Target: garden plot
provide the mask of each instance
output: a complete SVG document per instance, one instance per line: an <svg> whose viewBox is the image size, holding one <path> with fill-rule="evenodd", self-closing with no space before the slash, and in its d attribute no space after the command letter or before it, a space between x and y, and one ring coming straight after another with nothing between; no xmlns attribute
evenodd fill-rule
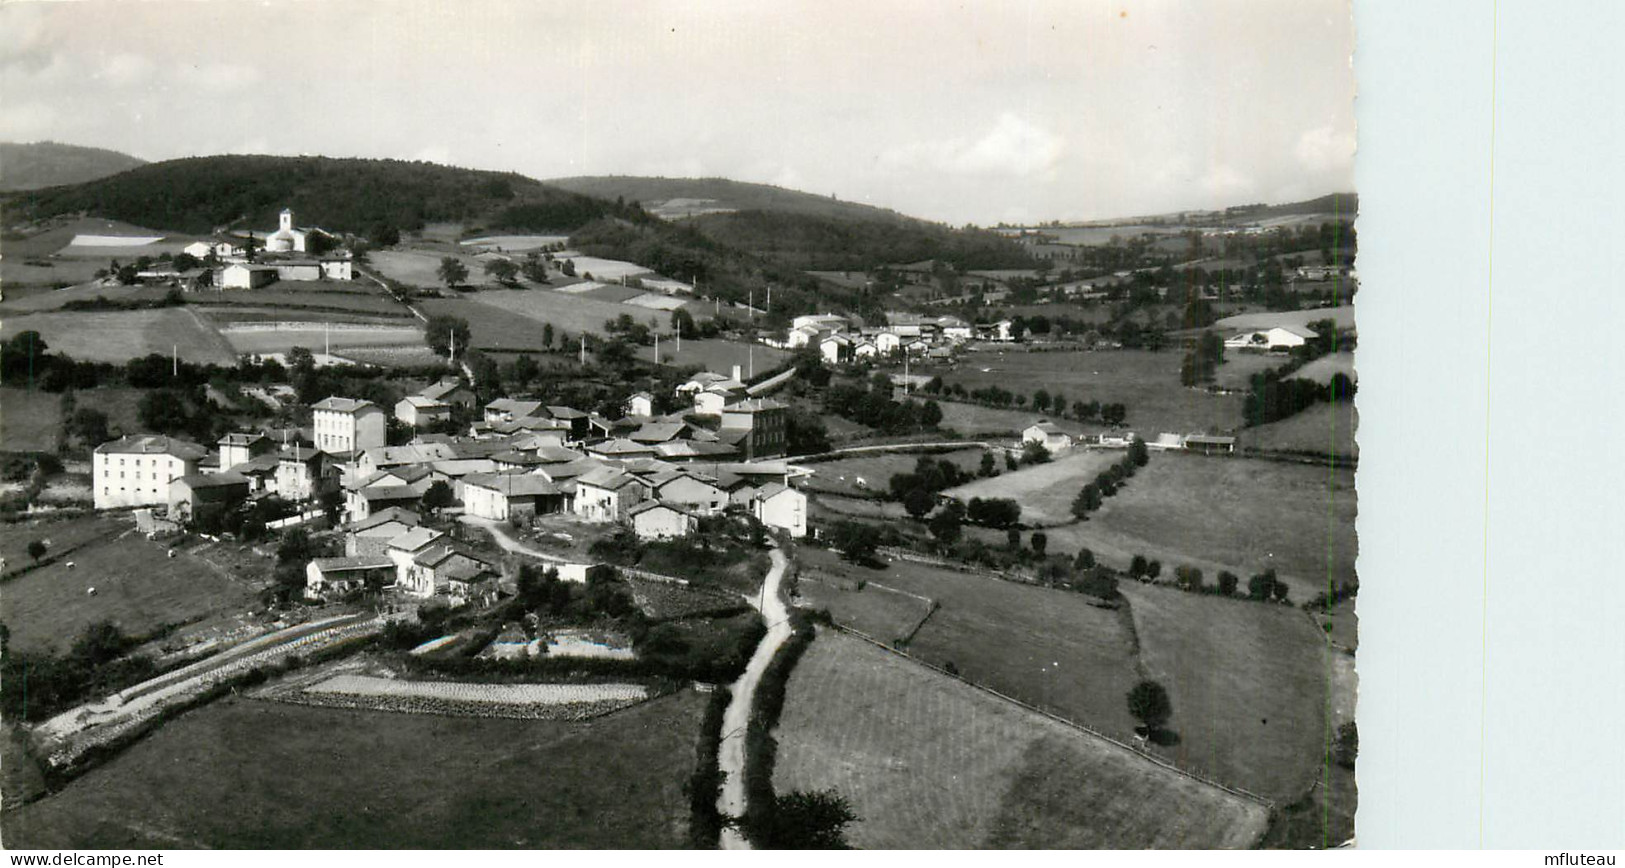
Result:
<svg viewBox="0 0 1625 868"><path fill-rule="evenodd" d="M586 719L638 703L650 698L647 686L636 684L504 684L420 681L347 674L331 677L298 693L279 696L283 700L308 704L402 712L532 719Z"/></svg>

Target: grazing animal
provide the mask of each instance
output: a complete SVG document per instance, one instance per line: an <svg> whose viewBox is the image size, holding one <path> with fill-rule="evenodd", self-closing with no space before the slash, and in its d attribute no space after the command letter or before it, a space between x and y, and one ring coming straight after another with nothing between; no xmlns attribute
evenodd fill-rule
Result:
<svg viewBox="0 0 1625 868"><path fill-rule="evenodd" d="M87 595L91 596L95 596L97 594L97 590L94 586L86 589Z"/></svg>
<svg viewBox="0 0 1625 868"><path fill-rule="evenodd" d="M66 563L66 568L73 569L75 566L75 562L70 561Z"/></svg>

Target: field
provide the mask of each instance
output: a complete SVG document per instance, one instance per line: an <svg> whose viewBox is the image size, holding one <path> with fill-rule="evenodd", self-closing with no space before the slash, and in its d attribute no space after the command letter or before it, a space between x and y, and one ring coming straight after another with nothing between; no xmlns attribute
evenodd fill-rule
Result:
<svg viewBox="0 0 1625 868"><path fill-rule="evenodd" d="M496 235L462 240L460 244L467 247L504 251L526 251L568 242L568 237L561 235Z"/></svg>
<svg viewBox="0 0 1625 868"><path fill-rule="evenodd" d="M800 591L817 607L828 607L837 622L887 642L905 635L926 613L925 597L940 605L907 646L908 652L938 666L952 662L966 678L1117 737L1130 738L1134 724L1123 699L1136 680L1136 642L1125 612L1093 606L1093 598L1072 592L1030 586L899 560L880 572L845 564L826 551L808 552Z"/></svg>
<svg viewBox="0 0 1625 868"><path fill-rule="evenodd" d="M55 450L57 435L61 428L60 395L34 390L11 387L0 388L0 451L24 451ZM120 387L100 387L76 392L76 407L94 408L108 415L110 432L134 433L142 430L137 409L144 390Z"/></svg>
<svg viewBox="0 0 1625 868"><path fill-rule="evenodd" d="M1352 402L1321 403L1283 420L1256 427L1243 429L1237 434L1240 447L1264 450L1327 454L1358 457L1356 437L1358 418L1356 404Z"/></svg>
<svg viewBox="0 0 1625 868"><path fill-rule="evenodd" d="M1357 382L1357 374L1353 352L1340 352L1324 356L1304 366L1292 375L1297 378L1311 379L1323 384L1330 383L1335 375L1341 373Z"/></svg>
<svg viewBox="0 0 1625 868"><path fill-rule="evenodd" d="M753 367L759 375L789 358L790 352L770 347L720 339L704 340L685 340L679 353L675 342L668 335L661 340L660 352L662 363L675 367L700 366L707 370L724 374L731 373L732 365L739 365L742 374L748 378ZM639 348L640 358L652 358L652 348ZM669 315L659 314L664 321L669 321Z"/></svg>
<svg viewBox="0 0 1625 868"><path fill-rule="evenodd" d="M1286 360L1280 356L1254 352L1226 351L1223 364L1217 369L1214 383L1221 388L1243 390L1249 389L1251 376L1282 366Z"/></svg>
<svg viewBox="0 0 1625 868"><path fill-rule="evenodd" d="M939 406L942 412L941 428L952 430L969 437L1012 437L1046 416L1030 411L996 409L972 404L949 401L940 401ZM1075 434L1089 430L1084 425L1064 420L1055 422L1062 430ZM949 376L944 376L945 381L952 382Z"/></svg>
<svg viewBox="0 0 1625 868"><path fill-rule="evenodd" d="M373 269L384 277L410 285L429 287L441 286L442 282L437 273L442 258L449 255L457 259L468 269L470 281L477 284L486 279L481 262L471 254L455 254L450 251L376 250L367 254Z"/></svg>
<svg viewBox="0 0 1625 868"><path fill-rule="evenodd" d="M1355 327L1355 310L1353 305L1344 305L1339 307L1306 309L1307 310L1250 313L1227 317L1214 324L1216 328L1222 330L1266 329L1271 327L1288 325L1305 326L1310 322L1325 319L1333 319L1340 330Z"/></svg>
<svg viewBox="0 0 1625 868"><path fill-rule="evenodd" d="M1128 350L1088 352L983 352L970 354L960 370L942 375L945 383L962 383L968 390L990 386L1030 392L1042 387L1052 393L1061 392L1069 404L1078 400L1125 404L1127 411L1126 428L1151 438L1160 432L1189 432L1237 428L1242 422L1242 397L1238 395L1215 395L1181 386L1179 376L1182 354L1173 348L1162 352ZM1028 413L1033 420L1042 414Z"/></svg>
<svg viewBox="0 0 1625 868"><path fill-rule="evenodd" d="M1200 769L1212 777L1288 804L1304 794L1324 765L1329 662L1325 641L1307 617L1295 608L1214 599L1170 589L1126 583L1122 591L1129 599L1147 676L1160 681L1169 692L1174 712L1169 728L1178 734L1180 743L1166 750L1178 765Z"/></svg>
<svg viewBox="0 0 1625 868"><path fill-rule="evenodd" d="M295 328L271 328L246 324L221 327L220 333L238 353L285 353L297 345L319 353L329 346L336 351L354 347L424 347L424 333L421 326L350 325L326 327L320 322L290 322Z"/></svg>
<svg viewBox="0 0 1625 868"><path fill-rule="evenodd" d="M689 812L683 786L691 771L705 697L686 691L587 722L495 720L395 714L306 707L259 700L225 699L178 719L55 795L4 815L6 846L26 849L194 847L245 849L276 848L671 848L685 845Z"/></svg>
<svg viewBox="0 0 1625 868"><path fill-rule="evenodd" d="M122 362L154 353L168 356L177 349L182 360L196 363L235 364L236 354L229 344L193 312L185 307L141 310L101 312L53 312L5 317L0 326L0 340L24 331L37 330L53 352L88 361Z"/></svg>
<svg viewBox="0 0 1625 868"><path fill-rule="evenodd" d="M1120 450L1092 450L1075 448L1048 463L1025 467L1016 471L1001 471L998 476L981 479L943 492L947 496L958 498L967 503L973 498L1008 498L1017 500L1022 505L1022 522L1052 524L1072 521L1071 506L1080 489L1113 463L1123 460L1127 452Z"/></svg>
<svg viewBox="0 0 1625 868"><path fill-rule="evenodd" d="M1183 563L1203 568L1211 583L1220 569L1229 569L1243 579L1272 565L1291 587L1292 599L1303 602L1330 584L1354 578L1356 501L1353 471L1259 460L1159 453L1088 521L1048 530L1050 550L1069 553L1084 545L1121 569L1136 552L1162 561L1165 572ZM988 532L988 538L1002 542L1004 534Z"/></svg>
<svg viewBox="0 0 1625 868"><path fill-rule="evenodd" d="M165 625L250 606L260 585L232 574L208 560L208 547L195 547L168 559L163 546L140 537L131 528L84 547L53 564L6 581L0 594L0 619L11 629L11 645L22 650L66 649L88 624L104 619L114 620L126 634L143 634ZM40 535L62 546L74 528L50 525L39 528ZM12 561L7 541L8 568L27 561ZM96 587L96 596L86 594L89 587ZM75 521L97 522L102 520L90 518Z"/></svg>
<svg viewBox="0 0 1625 868"><path fill-rule="evenodd" d="M859 819L848 830L849 841L861 848L1102 848L1247 847L1263 835L1268 812L1260 805L1178 775L1118 747L1025 710L856 639L823 629L791 676L779 729L775 789L780 791L833 788L850 801Z"/></svg>
<svg viewBox="0 0 1625 868"><path fill-rule="evenodd" d="M983 451L978 447L938 454L888 453L861 454L807 465L815 474L805 487L814 490L853 495L887 490L891 477L897 473L912 473L920 458L929 457L934 461L949 460L964 471L974 472L979 468Z"/></svg>

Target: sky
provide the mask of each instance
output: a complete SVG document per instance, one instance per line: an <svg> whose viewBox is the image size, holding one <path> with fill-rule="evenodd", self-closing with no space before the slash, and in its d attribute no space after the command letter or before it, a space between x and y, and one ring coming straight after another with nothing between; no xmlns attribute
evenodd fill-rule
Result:
<svg viewBox="0 0 1625 868"><path fill-rule="evenodd" d="M110 148L150 160L225 153L313 154L422 160L547 178L605 174L719 177L775 184L954 224L1096 219L1260 202L1284 202L1354 189L1354 29L1346 0L1184 0L1180 2L839 0L572 2L489 0L244 0L11 2L0 5L0 140L48 140Z"/></svg>

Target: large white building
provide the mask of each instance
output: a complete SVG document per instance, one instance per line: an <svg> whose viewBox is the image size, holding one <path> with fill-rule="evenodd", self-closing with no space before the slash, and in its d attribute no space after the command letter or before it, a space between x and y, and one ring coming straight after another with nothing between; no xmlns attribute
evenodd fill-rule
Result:
<svg viewBox="0 0 1625 868"><path fill-rule="evenodd" d="M161 435L131 435L98 446L93 455L93 502L96 509L167 504L172 480L198 473L198 464L209 452L198 444Z"/></svg>
<svg viewBox="0 0 1625 868"><path fill-rule="evenodd" d="M314 415L313 426L316 447L328 453L345 453L385 446L387 442L386 429L386 415L382 408L368 401L332 396L313 405Z"/></svg>

